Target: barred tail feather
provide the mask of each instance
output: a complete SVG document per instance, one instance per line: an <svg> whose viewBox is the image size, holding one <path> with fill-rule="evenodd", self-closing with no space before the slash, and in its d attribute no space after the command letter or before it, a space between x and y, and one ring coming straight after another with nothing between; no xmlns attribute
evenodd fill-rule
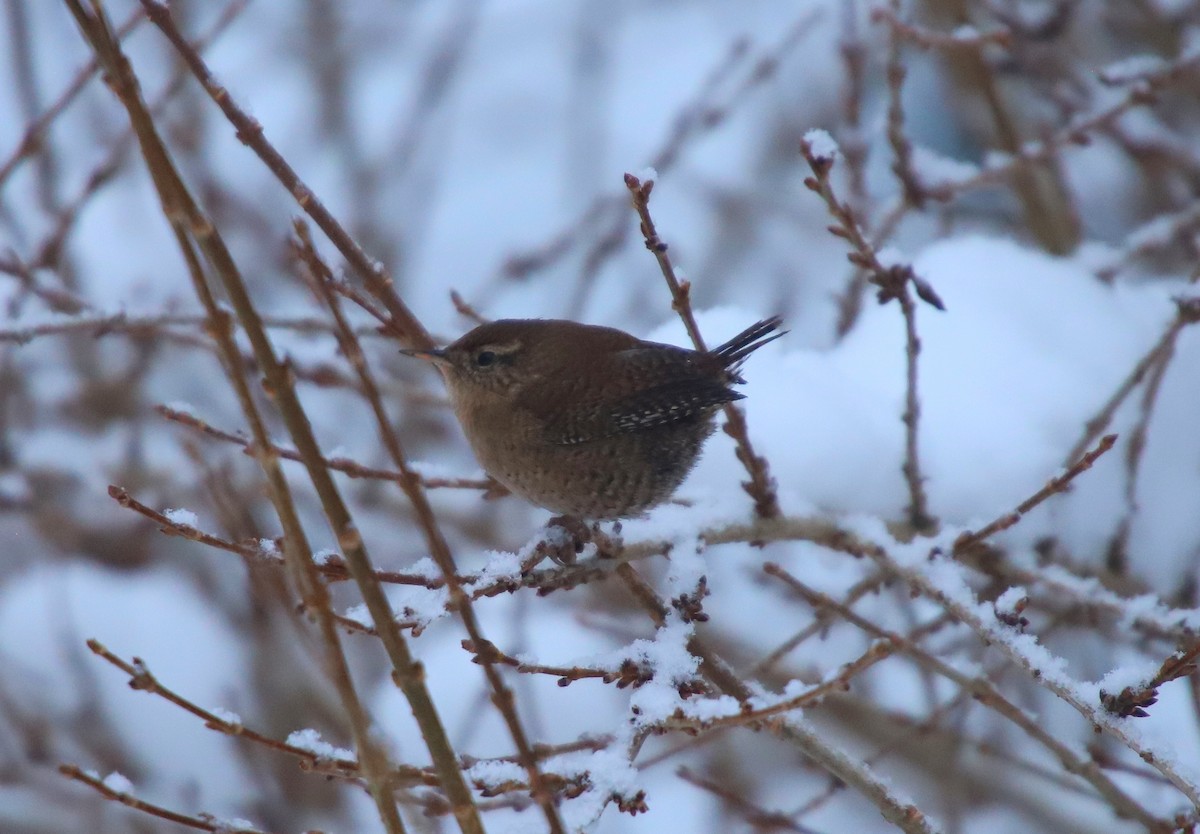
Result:
<svg viewBox="0 0 1200 834"><path fill-rule="evenodd" d="M711 351L712 355L718 357L727 368L733 368L758 348L785 335L787 331L776 332L783 322L779 315L759 321L723 344Z"/></svg>

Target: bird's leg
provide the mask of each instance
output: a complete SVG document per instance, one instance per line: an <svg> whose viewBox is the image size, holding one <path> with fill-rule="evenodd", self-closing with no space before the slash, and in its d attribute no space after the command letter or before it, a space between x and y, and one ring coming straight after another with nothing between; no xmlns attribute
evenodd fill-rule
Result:
<svg viewBox="0 0 1200 834"><path fill-rule="evenodd" d="M522 576L527 575L544 559L548 557L557 564L567 566L575 564L578 555L588 543L595 543L598 558L615 558L623 548L620 521L615 522L611 533L603 532L600 522L588 523L577 517L569 515L560 515L550 519L546 526L546 536L536 546L532 555L521 566Z"/></svg>
<svg viewBox="0 0 1200 834"><path fill-rule="evenodd" d="M548 557L557 564L567 566L575 563L577 555L592 538L592 532L583 521L573 516L564 515L554 517L547 523L545 537L539 541L530 557L521 564L521 576L526 576L544 559Z"/></svg>
<svg viewBox="0 0 1200 834"><path fill-rule="evenodd" d="M546 548L545 553L556 563L562 565L571 565L587 543L593 540L593 529L580 519L569 514L552 517L547 524Z"/></svg>
<svg viewBox="0 0 1200 834"><path fill-rule="evenodd" d="M622 526L620 521L614 521L610 534L602 531L600 522L593 522L591 529L591 540L596 544L596 555L600 558L615 558L623 548L623 539L621 535Z"/></svg>

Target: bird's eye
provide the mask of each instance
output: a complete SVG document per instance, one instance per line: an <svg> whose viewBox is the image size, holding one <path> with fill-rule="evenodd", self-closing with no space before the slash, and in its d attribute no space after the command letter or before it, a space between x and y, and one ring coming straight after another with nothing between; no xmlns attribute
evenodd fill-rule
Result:
<svg viewBox="0 0 1200 834"><path fill-rule="evenodd" d="M493 365L496 359L496 354L491 351L482 351L476 355L475 360L478 367L487 367Z"/></svg>

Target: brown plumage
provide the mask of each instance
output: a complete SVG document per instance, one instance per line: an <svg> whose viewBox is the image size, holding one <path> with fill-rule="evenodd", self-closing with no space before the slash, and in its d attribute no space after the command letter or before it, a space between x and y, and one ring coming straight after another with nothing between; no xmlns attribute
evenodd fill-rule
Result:
<svg viewBox="0 0 1200 834"><path fill-rule="evenodd" d="M456 414L483 468L513 492L546 509L584 519L610 519L634 516L668 499L694 465L705 439L713 432L715 411L724 404L743 397L729 386L743 382L737 371L748 354L779 336L779 317L760 321L716 349L705 352L641 340L620 330L557 320L503 320L481 325L440 351L406 351L435 361L444 375Z"/></svg>

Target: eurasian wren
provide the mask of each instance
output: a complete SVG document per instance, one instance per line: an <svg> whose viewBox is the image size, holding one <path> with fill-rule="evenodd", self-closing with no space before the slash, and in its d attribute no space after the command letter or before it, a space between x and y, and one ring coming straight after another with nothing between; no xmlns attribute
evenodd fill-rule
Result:
<svg viewBox="0 0 1200 834"><path fill-rule="evenodd" d="M722 405L743 397L729 386L744 382L737 371L742 361L756 349L782 335L779 316L758 322L716 349L704 352L641 340L621 330L560 320L502 320L480 325L443 349L403 351L435 362L444 376L455 413L482 467L512 492L541 507L580 519L600 520L632 517L669 499L696 462L704 440L714 431L714 414Z"/></svg>

